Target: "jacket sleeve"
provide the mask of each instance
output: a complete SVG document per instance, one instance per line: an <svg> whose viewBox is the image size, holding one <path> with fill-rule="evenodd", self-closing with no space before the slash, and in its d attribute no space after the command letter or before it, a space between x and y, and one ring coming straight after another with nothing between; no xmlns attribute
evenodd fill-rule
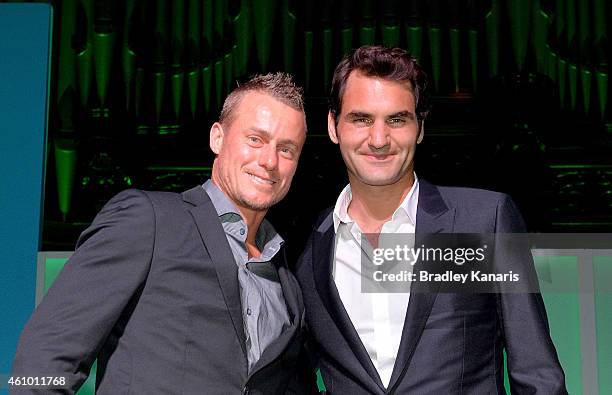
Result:
<svg viewBox="0 0 612 395"><path fill-rule="evenodd" d="M309 394L326 394L325 390L321 389L318 385L324 385L319 380L319 352L318 347L314 338L310 333L307 323L304 332L305 338L303 351L300 358L301 364L301 369L300 374L307 390ZM306 244L304 250L300 256L295 267L295 273L297 280L312 276L312 255L313 235L315 231L326 217L330 214L331 210L327 209L317 219Z"/></svg>
<svg viewBox="0 0 612 395"><path fill-rule="evenodd" d="M13 365L12 376L43 376L66 377L66 387L45 390L45 393L74 393L86 379L92 364L124 309L144 282L149 270L154 245L155 223L153 207L147 195L143 191L129 190L120 193L109 201L79 238L76 251L68 261L50 289L27 323L21 335ZM37 390L20 387L13 387L11 393L18 394L41 393Z"/></svg>
<svg viewBox="0 0 612 395"><path fill-rule="evenodd" d="M519 233L525 233L526 229L520 213L511 199L503 194L497 206L496 231L498 238L496 251L500 243L504 245L505 262L510 261L521 274L521 288L499 290L497 304L507 357L507 366L512 394L567 394L564 375L550 334L544 303L540 294L532 256L525 238L521 240Z"/></svg>

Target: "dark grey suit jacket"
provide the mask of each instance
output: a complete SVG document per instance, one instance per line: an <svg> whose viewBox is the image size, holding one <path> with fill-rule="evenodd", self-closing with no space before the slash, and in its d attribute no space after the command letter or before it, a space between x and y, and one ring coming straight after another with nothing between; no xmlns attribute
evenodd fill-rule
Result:
<svg viewBox="0 0 612 395"><path fill-rule="evenodd" d="M77 249L27 324L21 336L13 367L13 376L67 376L71 389L58 392L71 393L83 383L94 359L98 357L97 390L98 394L230 394L235 393L284 394L295 373L297 358L302 349L304 308L297 282L286 266L282 251L275 262L292 324L263 354L251 373L247 375L247 362L237 267L215 209L207 194L198 186L182 194L129 190L116 195L98 214L93 223L80 237Z"/></svg>
<svg viewBox="0 0 612 395"><path fill-rule="evenodd" d="M539 293L500 294L496 293L411 293L398 354L388 389L385 389L371 360L343 306L331 274L335 233L331 209L320 217L297 267L296 274L302 288L308 323L319 367L328 392L335 394L503 394L503 348L507 353L512 392L520 394L566 394L563 372L550 336L544 305ZM420 180L416 230L418 240L420 234L439 233L513 233L526 231L519 212L507 195L488 191L462 188L438 187ZM529 267L534 267L529 255Z"/></svg>

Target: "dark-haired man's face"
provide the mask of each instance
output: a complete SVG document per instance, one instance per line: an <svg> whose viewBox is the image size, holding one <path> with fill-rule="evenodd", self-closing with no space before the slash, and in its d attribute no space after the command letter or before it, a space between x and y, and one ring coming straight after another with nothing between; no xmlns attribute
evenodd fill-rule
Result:
<svg viewBox="0 0 612 395"><path fill-rule="evenodd" d="M419 126L416 117L414 96L410 88L409 82L404 83L366 76L357 71L352 71L348 78L342 99L342 108L336 120L329 114L328 119L328 130L331 140L339 145L343 159L347 167L351 184L358 183L373 186L391 185L411 178L414 166L414 157L416 145L420 140Z"/></svg>

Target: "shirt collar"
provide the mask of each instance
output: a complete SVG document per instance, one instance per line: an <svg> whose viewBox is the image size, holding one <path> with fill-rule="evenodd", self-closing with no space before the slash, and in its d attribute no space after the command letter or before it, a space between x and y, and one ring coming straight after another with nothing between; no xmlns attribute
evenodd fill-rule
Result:
<svg viewBox="0 0 612 395"><path fill-rule="evenodd" d="M209 178L202 186L203 188L209 196L219 217L223 217L228 221L235 222L235 219L239 218L239 221L244 223L244 220L240 214L239 211L233 203L217 185ZM284 242L283 238L277 233L271 223L265 219L261 223L256 236L256 245L266 246L271 240L275 244L282 245ZM239 217L229 216L225 216L228 214L233 214Z"/></svg>
<svg viewBox="0 0 612 395"><path fill-rule="evenodd" d="M206 192L209 196L218 215L221 216L230 213L240 215L239 211L236 207L231 201L211 179L208 179L202 186Z"/></svg>
<svg viewBox="0 0 612 395"><path fill-rule="evenodd" d="M415 172L414 174L414 182L410 190L393 214L391 219L395 220L402 217L408 218L411 223L416 226L416 218L418 202L419 183ZM349 183L342 191L339 196L335 205L333 213L334 231L337 232L340 223L354 223L353 219L348 214L348 208L352 198L352 193L350 185Z"/></svg>

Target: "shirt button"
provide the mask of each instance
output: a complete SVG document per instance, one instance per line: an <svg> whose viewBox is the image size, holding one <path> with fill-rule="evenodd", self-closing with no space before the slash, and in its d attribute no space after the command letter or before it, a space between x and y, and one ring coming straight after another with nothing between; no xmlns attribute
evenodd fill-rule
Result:
<svg viewBox="0 0 612 395"><path fill-rule="evenodd" d="M240 230L240 235L244 235L245 234L245 230L246 229L242 228Z"/></svg>
<svg viewBox="0 0 612 395"><path fill-rule="evenodd" d="M250 316L252 312L250 308L247 308L247 315Z"/></svg>

